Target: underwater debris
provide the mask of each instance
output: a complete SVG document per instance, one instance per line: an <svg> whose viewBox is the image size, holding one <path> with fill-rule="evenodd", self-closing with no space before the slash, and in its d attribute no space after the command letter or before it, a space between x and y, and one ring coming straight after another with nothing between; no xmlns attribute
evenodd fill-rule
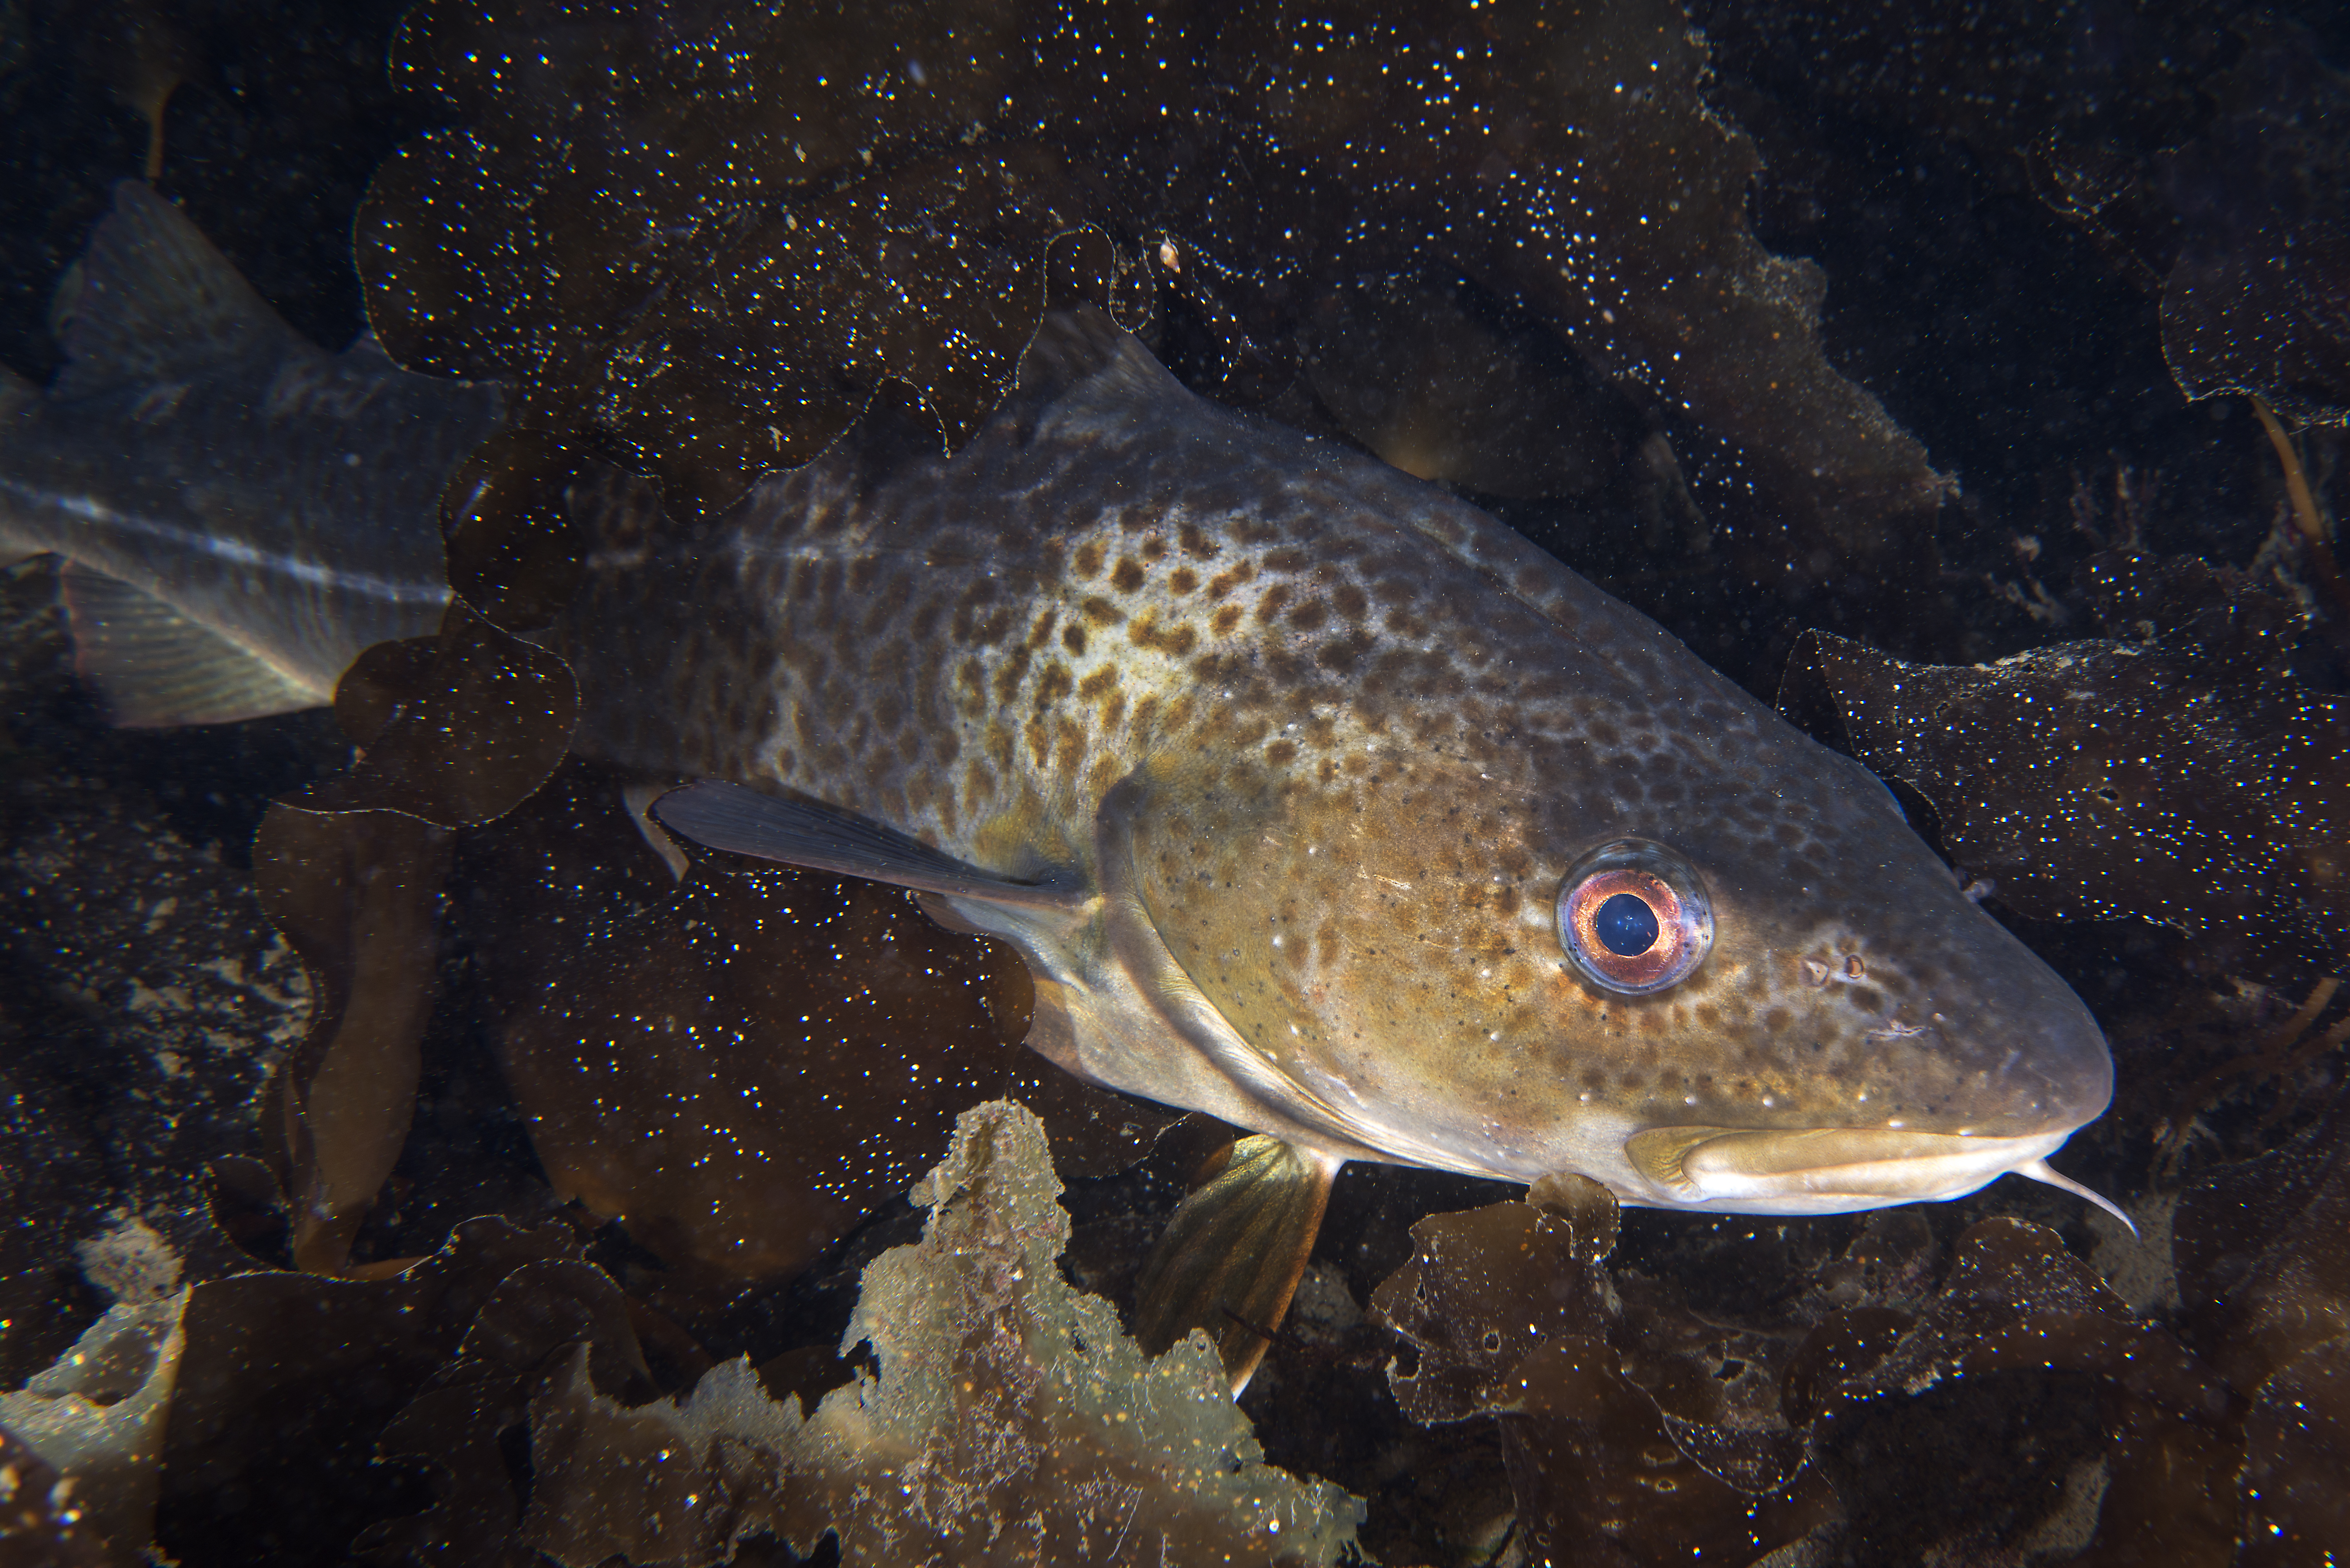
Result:
<svg viewBox="0 0 2350 1568"><path fill-rule="evenodd" d="M148 1304L171 1295L179 1287L184 1262L161 1233L140 1218L132 1215L105 1232L77 1243L74 1249L86 1279L111 1302L130 1305Z"/></svg>
<svg viewBox="0 0 2350 1568"><path fill-rule="evenodd" d="M963 1113L947 1158L916 1188L915 1200L931 1210L921 1242L891 1251L870 1265L842 1351L865 1344L878 1365L806 1414L766 1397L742 1360L712 1370L687 1398L626 1408L600 1391L577 1355L532 1404L533 1483L526 1539L570 1568L588 1568L619 1552L633 1562L699 1565L727 1561L735 1539L766 1528L805 1552L831 1530L846 1563L1326 1563L1351 1540L1362 1506L1326 1482L1296 1479L1264 1465L1247 1422L1232 1406L1220 1359L1199 1334L1151 1361L1121 1332L1110 1303L1067 1287L1055 1262L1069 1235L1041 1123L1024 1108L997 1101Z"/></svg>
<svg viewBox="0 0 2350 1568"><path fill-rule="evenodd" d="M2212 971L2286 973L2338 969L2350 952L2350 717L2342 698L2308 691L2286 669L2294 619L2288 606L2232 573L2199 563L2116 551L2090 561L2087 586L2108 628L2137 633L2130 640L2064 642L1976 668L1908 665L1840 638L1812 632L1792 656L1780 692L1781 710L1931 805L1944 853L2017 912L2038 919L2146 918L2196 938L2189 960Z"/></svg>
<svg viewBox="0 0 2350 1568"><path fill-rule="evenodd" d="M1748 231L1743 201L1757 156L1698 96L1706 56L1678 7L1662 3L1437 18L1366 4L1309 19L1267 6L988 10L944 1L862 12L746 12L701 37L629 5L570 10L553 30L536 13L436 4L411 14L394 49L395 79L455 111L465 126L409 143L380 173L357 231L371 317L390 351L416 369L514 380L520 422L563 442L589 437L663 482L671 507L723 506L759 472L807 462L893 377L914 387L950 442L959 442L1002 397L1048 297L1101 303L1206 391L1248 403L1281 391L1317 297L1350 278L1443 272L1521 306L1602 369L1717 442L1725 499L1759 492L1754 515L1866 557L1926 547L1917 528L1946 488L1916 443L1820 353L1817 270L1763 253Z"/></svg>

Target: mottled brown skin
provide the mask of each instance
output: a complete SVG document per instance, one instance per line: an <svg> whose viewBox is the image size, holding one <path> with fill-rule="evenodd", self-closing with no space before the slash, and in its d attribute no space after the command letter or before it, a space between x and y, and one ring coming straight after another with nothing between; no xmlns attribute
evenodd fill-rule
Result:
<svg viewBox="0 0 2350 1568"><path fill-rule="evenodd" d="M1351 1158L1376 1157L1515 1179L1580 1169L1635 1202L1751 1208L1672 1189L1623 1151L1646 1128L1864 1128L2039 1137L2043 1153L2106 1104L2111 1068L2095 1024L2061 980L1967 900L1869 774L1796 732L1663 632L1481 513L1367 459L1202 403L1106 324L1073 317L1047 324L1011 403L952 460L866 431L683 539L664 539L648 510L609 532L561 643L583 681L583 748L653 774L727 779L860 811L1000 875L1107 890L1090 914L1049 930L958 901L955 913L1022 941L1065 1015L1038 1043L1080 1073ZM1626 836L1659 840L1695 866L1711 891L1718 932L1710 957L1681 984L1639 998L1603 992L1565 963L1555 899L1578 856Z"/></svg>

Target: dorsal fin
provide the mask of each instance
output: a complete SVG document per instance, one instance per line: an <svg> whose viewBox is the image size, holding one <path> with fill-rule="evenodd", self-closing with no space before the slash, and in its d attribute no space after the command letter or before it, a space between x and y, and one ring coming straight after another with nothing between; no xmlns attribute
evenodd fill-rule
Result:
<svg viewBox="0 0 2350 1568"><path fill-rule="evenodd" d="M52 306L50 324L68 361L52 386L52 397L68 400L167 380L273 346L301 341L183 213L140 182L127 179L116 184L114 210L96 228L85 254L61 283Z"/></svg>
<svg viewBox="0 0 2350 1568"><path fill-rule="evenodd" d="M1120 358L1131 338L1106 313L1090 304L1046 311L1019 360L1016 381L1022 392L1052 392L1097 373Z"/></svg>
<svg viewBox="0 0 2350 1568"><path fill-rule="evenodd" d="M1146 407L1189 395L1143 343L1095 306L1082 305L1046 311L1020 358L1015 381L1002 404L1003 415L1023 429L1034 429L1034 421L1058 408L1082 410L1081 417L1118 419L1129 407Z"/></svg>

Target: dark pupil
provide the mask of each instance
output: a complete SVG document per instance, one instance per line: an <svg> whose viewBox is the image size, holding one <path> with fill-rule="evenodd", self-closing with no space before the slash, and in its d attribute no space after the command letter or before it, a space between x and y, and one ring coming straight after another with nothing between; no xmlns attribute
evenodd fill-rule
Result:
<svg viewBox="0 0 2350 1568"><path fill-rule="evenodd" d="M1631 894L1620 893L1607 899L1598 909L1592 924L1596 936L1607 950L1617 956L1631 957L1646 952L1655 944L1659 933L1659 921L1647 902Z"/></svg>

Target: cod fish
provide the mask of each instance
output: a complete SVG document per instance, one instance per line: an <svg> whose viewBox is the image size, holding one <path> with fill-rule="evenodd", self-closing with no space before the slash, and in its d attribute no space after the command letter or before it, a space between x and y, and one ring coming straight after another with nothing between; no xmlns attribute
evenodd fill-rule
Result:
<svg viewBox="0 0 2350 1568"><path fill-rule="evenodd" d="M456 464L503 421L503 391L400 371L367 336L337 356L307 342L278 317L179 211L139 182L123 182L83 258L60 289L52 321L67 361L46 394L0 369L0 566L47 552L68 558L61 584L78 671L102 692L118 724L161 725L229 722L322 705L356 654L376 641L431 634L448 598L438 518L439 492Z"/></svg>
<svg viewBox="0 0 2350 1568"><path fill-rule="evenodd" d="M930 427L879 405L822 457L701 520L668 520L638 482L583 480L568 499L591 547L573 604L542 639L571 662L583 699L574 749L622 769L667 831L712 847L910 888L939 920L1015 944L1037 981L1033 1047L1090 1083L1214 1116L1251 1133L1178 1212L1140 1289L1146 1342L1207 1327L1242 1385L1301 1275L1334 1175L1347 1160L1388 1161L1516 1182L1581 1174L1628 1204L1711 1213L1813 1215L1965 1195L2009 1171L2084 1193L2045 1161L2110 1099L2111 1060L2092 1015L2051 970L1966 898L1872 774L1796 732L1655 626L1473 507L1362 455L1198 399L1102 315L1049 314L998 413L951 457ZM359 645L428 628L442 589L436 551L388 520L393 497L420 517L466 441L494 421L495 393L403 379L364 347L333 361L299 345L211 257L197 316L163 303L187 279L138 280L131 238L186 273L200 242L135 186L93 254L61 383L7 425L8 539L62 551L316 700ZM314 506L377 412L416 441L412 472L376 476L337 518ZM106 474L71 442L120 454L142 431L195 443L153 484Z"/></svg>
<svg viewBox="0 0 2350 1568"><path fill-rule="evenodd" d="M1968 1194L2007 1171L2074 1189L2045 1158L2109 1102L2112 1063L2089 1011L2048 967L1966 898L1872 774L1799 733L1654 625L1471 506L1362 456L1207 403L1096 312L1048 316L1007 404L957 455L868 426L805 469L765 478L726 513L681 530L623 528L599 545L556 641L582 682L581 748L648 776L698 780L654 805L659 822L702 845L917 888L935 917L1014 943L1037 980L1034 1047L1091 1083L1211 1115L1257 1134L1186 1207L1150 1273L1176 1328L1276 1322L1343 1161L1386 1160L1517 1182L1578 1172L1630 1204L1713 1213L1811 1215ZM1238 1379L1257 1351L1224 1339Z"/></svg>

